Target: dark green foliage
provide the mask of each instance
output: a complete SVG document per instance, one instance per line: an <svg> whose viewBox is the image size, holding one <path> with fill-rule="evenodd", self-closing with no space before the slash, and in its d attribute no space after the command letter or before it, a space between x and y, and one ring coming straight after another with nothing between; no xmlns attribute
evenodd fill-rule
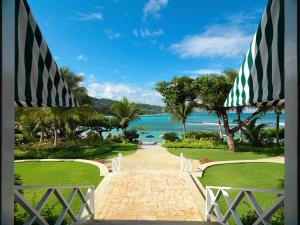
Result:
<svg viewBox="0 0 300 225"><path fill-rule="evenodd" d="M166 106L166 111L172 114L172 119L175 120L181 121L183 126L183 132L184 138L186 131L186 120L188 115L192 113L193 109L197 106L195 101L197 97L196 85L193 79L189 77L185 76L181 77L176 77L176 76L172 78L172 80L168 82L164 81L156 83L156 90L162 95L163 99L162 99Z"/></svg>
<svg viewBox="0 0 300 225"><path fill-rule="evenodd" d="M139 135L136 129L129 129L131 130L126 130L123 132L124 138L127 141L131 143L137 143L137 141L139 137Z"/></svg>
<svg viewBox="0 0 300 225"><path fill-rule="evenodd" d="M92 131L94 131L98 133L100 137L101 141L103 138L103 132L108 132L112 130L112 129L119 128L119 121L117 120L118 119L105 117L101 115L94 115L91 119L87 120L86 125Z"/></svg>
<svg viewBox="0 0 300 225"><path fill-rule="evenodd" d="M107 136L107 139L112 141L113 142L118 143L122 143L123 141L123 135L119 134L120 135L113 135L109 136L111 137Z"/></svg>
<svg viewBox="0 0 300 225"><path fill-rule="evenodd" d="M266 124L262 124L256 125L257 120L261 118L257 117L253 117L255 118L251 119L249 123L243 128L242 129L243 134L248 141L250 145L257 146L261 146L262 144L261 131L262 133L263 128L265 128Z"/></svg>
<svg viewBox="0 0 300 225"><path fill-rule="evenodd" d="M214 140L216 141L220 139L219 134L215 132L201 131L187 131L186 136L186 138L196 140Z"/></svg>
<svg viewBox="0 0 300 225"><path fill-rule="evenodd" d="M83 138L89 142L93 142L103 140L101 139L99 134L94 132L88 132L86 135L86 136L87 137Z"/></svg>
<svg viewBox="0 0 300 225"><path fill-rule="evenodd" d="M15 159L35 159L60 158L64 159L67 158L92 159L97 157L101 158L110 156L116 151L133 151L137 149L137 144L127 144L109 143L102 141L90 142L86 140L78 140L76 141L70 141L62 142L59 147L55 148L48 142L36 143L30 143L16 146L15 155Z"/></svg>
<svg viewBox="0 0 300 225"><path fill-rule="evenodd" d="M184 148L201 149L220 149L225 150L227 149L227 145L224 143L219 141L205 140L200 140L184 139L184 140L177 142L168 142L162 145L167 148Z"/></svg>
<svg viewBox="0 0 300 225"><path fill-rule="evenodd" d="M113 113L111 110L113 104L119 101L109 99L101 98L102 99L93 98L91 97L95 110L99 113L105 114L108 115L112 115ZM137 105L140 110L139 114L141 115L146 114L158 114L163 113L163 107L159 106L152 105L146 104L137 104Z"/></svg>
<svg viewBox="0 0 300 225"><path fill-rule="evenodd" d="M176 132L167 132L169 133L165 133L162 137L165 141L170 142L175 142L179 140L179 138Z"/></svg>
<svg viewBox="0 0 300 225"><path fill-rule="evenodd" d="M274 143L275 143L276 139L276 128L266 128L261 131L261 137L265 145L270 145ZM284 128L280 128L279 131L279 141L281 145L284 145Z"/></svg>
<svg viewBox="0 0 300 225"><path fill-rule="evenodd" d="M117 119L118 123L118 127L124 130L126 130L128 127L130 122L135 120L139 118L139 110L138 106L134 103L129 101L125 96L122 100L113 104L111 109L115 118Z"/></svg>

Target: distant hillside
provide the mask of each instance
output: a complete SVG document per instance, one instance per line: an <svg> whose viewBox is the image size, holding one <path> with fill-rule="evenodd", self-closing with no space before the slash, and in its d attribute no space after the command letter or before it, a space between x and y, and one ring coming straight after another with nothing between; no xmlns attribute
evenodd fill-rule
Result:
<svg viewBox="0 0 300 225"><path fill-rule="evenodd" d="M103 114L112 114L111 112L111 108L114 103L118 101L114 100L108 99L103 98L99 99L91 97L92 101L96 111ZM158 114L163 113L163 107L154 105L144 104L137 104L141 112L140 114L142 115L145 114Z"/></svg>

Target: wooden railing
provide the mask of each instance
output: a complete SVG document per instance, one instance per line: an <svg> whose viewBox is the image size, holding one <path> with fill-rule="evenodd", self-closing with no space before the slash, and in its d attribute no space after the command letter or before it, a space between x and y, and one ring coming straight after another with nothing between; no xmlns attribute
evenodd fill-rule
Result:
<svg viewBox="0 0 300 225"><path fill-rule="evenodd" d="M113 172L117 172L121 170L122 158L122 154L120 153L119 152L118 157L112 159L112 170Z"/></svg>
<svg viewBox="0 0 300 225"><path fill-rule="evenodd" d="M190 159L185 158L182 152L180 155L180 170L183 171L190 173L192 172L192 160Z"/></svg>
<svg viewBox="0 0 300 225"><path fill-rule="evenodd" d="M236 209L245 197L247 198L258 216L254 224L256 225L261 224L271 224L269 220L278 210L284 206L284 190L271 189L239 188L207 186L206 189L206 221L216 220L221 224L229 224L228 221L231 216L234 218L235 224L239 225L243 224L239 215ZM272 193L277 194L277 198L271 206L264 212L258 202L254 199L253 193L259 193ZM223 196L226 202L228 209L225 214L222 214L221 210L218 203L222 196ZM228 192L233 190L238 192L235 199L232 202ZM215 190L216 194L212 191Z"/></svg>
<svg viewBox="0 0 300 225"><path fill-rule="evenodd" d="M62 207L62 210L55 224L55 225L59 225L63 222L68 214L73 223L88 219L94 219L94 186L14 186L14 198L16 203L17 203L28 213L29 217L27 221L23 224L29 225L35 222L41 225L48 225L48 223L45 219L41 214L42 210L46 203L49 198L54 195ZM27 190L38 190L40 189L45 189L46 191L35 207L25 199L23 192ZM73 200L76 195L78 195L82 203L79 211L77 215L73 211L70 206ZM67 200L63 196L60 190L67 189L72 190ZM83 194L82 189L88 189L85 195Z"/></svg>

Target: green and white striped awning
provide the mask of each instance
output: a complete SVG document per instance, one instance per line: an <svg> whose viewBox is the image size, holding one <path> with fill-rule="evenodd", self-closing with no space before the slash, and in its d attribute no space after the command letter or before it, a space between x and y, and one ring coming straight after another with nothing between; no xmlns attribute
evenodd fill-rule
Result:
<svg viewBox="0 0 300 225"><path fill-rule="evenodd" d="M74 107L78 105L72 94L67 84L60 74L58 67L49 49L33 16L29 6L26 0L16 0L16 55L15 78L15 101L17 105L22 106L26 105L29 106L48 106L50 107L55 106Z"/></svg>
<svg viewBox="0 0 300 225"><path fill-rule="evenodd" d="M238 76L237 76L232 89L224 104L225 107L247 106L254 105L271 105L282 104L284 100L284 44L285 32L284 28L285 24L284 13L284 0L269 0L257 30L255 34L249 49L240 68Z"/></svg>

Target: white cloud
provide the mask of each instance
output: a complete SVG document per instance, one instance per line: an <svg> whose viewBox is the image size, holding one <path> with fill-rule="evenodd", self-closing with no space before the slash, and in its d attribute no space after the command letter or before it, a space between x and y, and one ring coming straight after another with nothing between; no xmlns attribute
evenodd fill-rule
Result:
<svg viewBox="0 0 300 225"><path fill-rule="evenodd" d="M86 61L89 59L86 57L82 54L81 54L77 56L77 59L81 61Z"/></svg>
<svg viewBox="0 0 300 225"><path fill-rule="evenodd" d="M143 12L144 10L144 16L145 18L149 16L150 15L157 18L160 17L160 13L161 9L167 6L168 2L168 0L149 0L144 6Z"/></svg>
<svg viewBox="0 0 300 225"><path fill-rule="evenodd" d="M127 84L123 83L112 83L108 82L100 83L95 82L87 85L88 94L93 97L100 98L105 98L117 100L121 100L124 97L126 97L131 101L139 103L153 104L158 105L162 105L162 98L158 92L144 88L140 86Z"/></svg>
<svg viewBox="0 0 300 225"><path fill-rule="evenodd" d="M210 74L218 74L222 73L222 70L214 69L200 69L198 70L192 70L182 71L179 73L188 74L200 75L205 74L203 75Z"/></svg>
<svg viewBox="0 0 300 225"><path fill-rule="evenodd" d="M119 38L121 35L120 33L112 31L112 29L106 29L108 30L104 30L104 34L106 35L109 40L110 38L110 40Z"/></svg>
<svg viewBox="0 0 300 225"><path fill-rule="evenodd" d="M251 39L252 35L247 34L237 27L233 26L225 25L216 25L207 28L204 32L194 35L189 35L183 38L183 40L177 43L171 45L170 50L174 53L178 55L183 58L213 57L234 58L241 56L242 53L245 53L250 44Z"/></svg>
<svg viewBox="0 0 300 225"><path fill-rule="evenodd" d="M151 37L155 37L163 35L165 33L162 29L154 30L152 31L147 28L142 28L140 29L134 29L133 32L134 36L138 38L139 37L144 38Z"/></svg>
<svg viewBox="0 0 300 225"><path fill-rule="evenodd" d="M78 20L85 21L90 21L103 20L103 14L101 12L97 12L87 13L88 14L79 12L78 15Z"/></svg>
<svg viewBox="0 0 300 225"><path fill-rule="evenodd" d="M86 73L82 72L81 71L78 75L83 77L86 76Z"/></svg>

